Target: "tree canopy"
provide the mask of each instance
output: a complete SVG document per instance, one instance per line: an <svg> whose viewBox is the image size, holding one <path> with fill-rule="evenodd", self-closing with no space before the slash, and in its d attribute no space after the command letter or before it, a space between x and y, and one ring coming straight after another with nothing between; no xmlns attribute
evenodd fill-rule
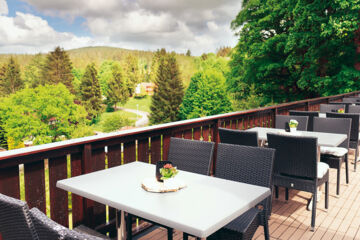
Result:
<svg viewBox="0 0 360 240"><path fill-rule="evenodd" d="M40 144L53 142L68 138L70 138L77 124L85 124L87 113L83 107L74 103L74 97L62 83L57 85L51 85L39 86L36 88L29 88L21 90L5 98L0 101L0 113L2 125L7 138L12 138L17 144L26 140L31 141L35 144Z"/></svg>
<svg viewBox="0 0 360 240"><path fill-rule="evenodd" d="M200 71L194 74L192 78L189 86L185 93L184 98L180 107L180 111L179 115L181 119L188 119L214 115L228 112L232 110L232 105L228 96L225 77L229 72L229 68L226 61L222 58L217 58L213 55L209 55L206 60L199 60L198 64Z"/></svg>
<svg viewBox="0 0 360 240"><path fill-rule="evenodd" d="M3 66L0 70L0 83L2 95L8 95L14 93L19 90L23 88L24 88L24 82L22 78L21 77L20 71L20 67L13 57L10 57L8 63Z"/></svg>
<svg viewBox="0 0 360 240"><path fill-rule="evenodd" d="M107 99L106 98L107 103L111 105L116 105L118 103L124 104L128 100L129 96L127 81L123 72L122 68L119 63L115 62L111 65L111 74L109 80L108 78L107 86L105 94Z"/></svg>
<svg viewBox="0 0 360 240"><path fill-rule="evenodd" d="M243 7L232 24L232 29L236 31L239 37L239 41L232 54L230 83L233 91L238 93L237 97L243 99L249 97L250 89L253 85L257 95L262 93L261 100L262 104L273 102L280 102L349 92L360 88L360 72L354 68L354 64L359 61L359 54L356 54L355 33L359 28L360 10L360 0L331 0L305 1L285 0L281 1L267 0L247 0L242 3Z"/></svg>
<svg viewBox="0 0 360 240"><path fill-rule="evenodd" d="M161 49L163 50L158 51L156 57L158 61L157 73L155 81L155 87L150 108L151 109L150 120L151 123L154 124L170 122L178 120L179 107L182 101L184 94L184 89L175 55L174 53L166 53L165 49Z"/></svg>

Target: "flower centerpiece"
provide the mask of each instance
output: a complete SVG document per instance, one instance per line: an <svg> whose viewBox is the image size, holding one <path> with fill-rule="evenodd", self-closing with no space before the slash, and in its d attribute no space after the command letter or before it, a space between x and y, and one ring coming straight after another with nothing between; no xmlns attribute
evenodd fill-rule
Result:
<svg viewBox="0 0 360 240"><path fill-rule="evenodd" d="M344 108L341 108L336 111L339 113L345 113L345 112Z"/></svg>
<svg viewBox="0 0 360 240"><path fill-rule="evenodd" d="M161 180L166 180L172 178L176 176L178 172L177 168L172 165L171 163L169 163L165 164L160 170L161 178Z"/></svg>
<svg viewBox="0 0 360 240"><path fill-rule="evenodd" d="M295 132L298 125L298 121L293 119L291 119L289 123L290 131L291 132Z"/></svg>

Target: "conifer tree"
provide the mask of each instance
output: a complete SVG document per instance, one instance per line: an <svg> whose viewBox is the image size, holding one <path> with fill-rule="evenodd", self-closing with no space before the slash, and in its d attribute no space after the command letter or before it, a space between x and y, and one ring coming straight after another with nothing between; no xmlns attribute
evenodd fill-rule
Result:
<svg viewBox="0 0 360 240"><path fill-rule="evenodd" d="M128 91L126 79L124 76L123 71L119 63L115 62L114 62L111 67L112 71L112 75L107 84L108 88L106 89L106 93L107 103L111 105L115 105L115 109L118 102L122 104L126 103L129 97L129 93Z"/></svg>
<svg viewBox="0 0 360 240"><path fill-rule="evenodd" d="M9 60L8 64L4 65L0 71L0 77L1 83L2 95L8 95L14 93L19 90L23 88L24 88L24 83L21 77L20 72L20 67L13 57L12 56Z"/></svg>
<svg viewBox="0 0 360 240"><path fill-rule="evenodd" d="M72 64L68 55L62 48L56 47L54 51L49 53L46 58L44 66L42 70L41 78L41 84L54 84L63 83L69 90L73 92L73 84L72 84L74 77L72 73Z"/></svg>
<svg viewBox="0 0 360 240"><path fill-rule="evenodd" d="M179 68L176 60L175 53L168 54L163 48L162 50L157 52L157 55L159 60L158 64L157 77L155 83L154 96L153 94L150 110L151 108L150 121L153 125L154 124L170 122L178 120L179 107L182 101L184 93L184 89L180 75Z"/></svg>
<svg viewBox="0 0 360 240"><path fill-rule="evenodd" d="M3 87L4 83L3 85L5 79L6 65L7 64L4 64L0 66L0 96L4 96L6 95L4 91L4 85Z"/></svg>
<svg viewBox="0 0 360 240"><path fill-rule="evenodd" d="M133 95L136 84L140 82L140 75L138 59L136 56L129 54L126 58L126 66L125 64L127 77L128 82L128 86L129 94L132 95Z"/></svg>
<svg viewBox="0 0 360 240"><path fill-rule="evenodd" d="M93 63L86 66L85 72L81 80L80 87L80 93L81 97L84 102L85 109L86 109L91 117L98 115L101 109L101 93L99 81L97 77L97 72L95 68L95 64Z"/></svg>

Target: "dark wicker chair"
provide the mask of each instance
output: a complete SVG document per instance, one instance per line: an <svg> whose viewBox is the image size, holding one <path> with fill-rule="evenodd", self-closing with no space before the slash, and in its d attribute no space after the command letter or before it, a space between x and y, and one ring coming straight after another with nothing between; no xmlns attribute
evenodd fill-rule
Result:
<svg viewBox="0 0 360 240"><path fill-rule="evenodd" d="M280 115L276 115L275 122L275 128L280 129L285 129L285 124L287 123L292 119L297 120L299 124L298 123L297 129L303 131L307 131L308 127L308 121L309 117L307 116L296 116Z"/></svg>
<svg viewBox="0 0 360 240"><path fill-rule="evenodd" d="M50 219L42 212L38 208L33 208L29 211L40 240L51 240L55 239L76 240L100 240L109 239L109 238L93 230L82 225L75 229L71 230L57 223Z"/></svg>
<svg viewBox="0 0 360 240"><path fill-rule="evenodd" d="M304 111L300 111L290 110L289 113L290 116L306 116L310 117L308 119L308 129L306 130L311 131L313 131L313 119L314 117L318 117L319 115L319 113L318 112Z"/></svg>
<svg viewBox="0 0 360 240"><path fill-rule="evenodd" d="M0 194L0 232L4 240L16 240L21 239L38 240L39 238L37 234L33 223L30 216L29 211L28 205L24 202L20 200L12 198L2 194Z"/></svg>
<svg viewBox="0 0 360 240"><path fill-rule="evenodd" d="M346 114L340 113L326 113L326 117L333 118L348 118L352 119L351 124L350 137L349 148L355 149L355 156L354 167L354 171L356 171L358 155L359 137L359 121L360 115L358 114L344 113Z"/></svg>
<svg viewBox="0 0 360 240"><path fill-rule="evenodd" d="M340 109L342 108L342 109L346 110L346 105L344 104L320 104L320 113L332 112L336 112Z"/></svg>
<svg viewBox="0 0 360 240"><path fill-rule="evenodd" d="M267 137L270 148L276 149L274 165L274 170L273 183L275 187L275 193L278 198L278 186L310 192L313 194L312 214L311 223L311 230L314 231L316 214L317 192L317 188L321 185L325 183L325 208L328 209L329 187L329 166L325 163L317 162L318 154L317 138L313 137L303 137L274 134L267 133ZM286 200L288 200L288 194L286 194Z"/></svg>
<svg viewBox="0 0 360 240"><path fill-rule="evenodd" d="M355 113L360 114L360 105L349 105L348 108L348 113Z"/></svg>
<svg viewBox="0 0 360 240"><path fill-rule="evenodd" d="M345 113L348 113L349 109L349 106L353 104L354 103L344 102L329 102L328 105L345 105Z"/></svg>
<svg viewBox="0 0 360 240"><path fill-rule="evenodd" d="M220 143L224 143L240 145L253 146L257 146L259 145L258 136L257 132L251 132L240 130L236 130L224 128L219 128Z"/></svg>
<svg viewBox="0 0 360 240"><path fill-rule="evenodd" d="M256 147L225 144L220 143L218 147L216 167L215 176L220 178L261 186L271 188L272 184L272 180L273 166L275 150L268 148L260 148ZM260 224L264 226L265 239L269 239L268 222L267 211L269 211L271 202L271 198L269 198L260 203L264 207L262 211L257 208L253 208L246 212L206 239L251 239Z"/></svg>
<svg viewBox="0 0 360 240"><path fill-rule="evenodd" d="M171 161L179 170L182 170L205 175L209 175L210 171L210 167L214 149L215 142L191 140L171 137L170 142L168 156L167 160Z"/></svg>
<svg viewBox="0 0 360 240"><path fill-rule="evenodd" d="M213 154L215 142L202 141L177 138L171 137L170 142L169 151L167 160L172 162L179 170L182 170L205 175L209 175L210 171L211 162ZM167 229L168 239L172 239L173 229L165 226L161 226ZM137 217L128 213L127 218L127 222L132 222L132 217ZM159 225L155 223L146 219L140 218L155 225ZM188 239L188 234L184 233L184 239Z"/></svg>
<svg viewBox="0 0 360 240"><path fill-rule="evenodd" d="M314 131L319 132L337 133L342 134L346 134L347 138L342 144L337 147L320 147L321 157L321 161L326 163L330 166L328 167L337 169L337 185L336 194L339 195L340 191L340 176L342 163L345 162L346 183L349 183L348 160L348 152L350 135L351 123L351 119L333 118L314 118Z"/></svg>
<svg viewBox="0 0 360 240"><path fill-rule="evenodd" d="M49 240L59 239L72 240L97 240L110 239L96 232L85 227L78 229L71 230L49 219L46 215L36 208L29 209L27 204L23 201L0 194L0 231L4 240L20 239ZM92 235L85 233L84 229L88 230Z"/></svg>

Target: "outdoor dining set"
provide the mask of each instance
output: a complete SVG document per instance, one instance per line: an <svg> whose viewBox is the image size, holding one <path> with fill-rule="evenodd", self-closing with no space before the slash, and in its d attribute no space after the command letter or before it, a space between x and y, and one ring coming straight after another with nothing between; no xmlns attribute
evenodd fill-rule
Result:
<svg viewBox="0 0 360 240"><path fill-rule="evenodd" d="M346 184L350 182L348 153L350 148L355 150L354 168L356 172L358 154L360 106L360 98L344 98L342 102L320 104L320 112L310 111L290 111L288 115L275 115L275 128L257 127L241 130L218 128L219 143L171 137L168 155L164 156L178 171L175 178L183 181L184 186L175 191L153 192L143 187L144 179L149 178L156 180L155 176L158 171L156 165L142 162L134 162L58 181L57 187L69 192L116 209L117 239L138 239L132 233L132 224L136 218L153 224L154 228L161 226L167 230L167 239L173 239L174 229L183 232L183 239L187 239L191 236L197 239L252 239L259 226L263 226L265 239L270 239L268 220L271 216L273 192L275 198L279 198L279 187L285 188L285 199L289 201L289 190L294 189L311 193L313 198L309 200L309 209L312 213L310 228L314 232L319 193L324 191L325 201L325 210L332 206L329 200L329 182L330 168L336 169L337 178L336 195L341 196L340 182L344 163ZM36 208L29 209L25 202L0 194L0 224L3 239L110 239L82 225L72 230L64 227L49 219L46 215Z"/></svg>

